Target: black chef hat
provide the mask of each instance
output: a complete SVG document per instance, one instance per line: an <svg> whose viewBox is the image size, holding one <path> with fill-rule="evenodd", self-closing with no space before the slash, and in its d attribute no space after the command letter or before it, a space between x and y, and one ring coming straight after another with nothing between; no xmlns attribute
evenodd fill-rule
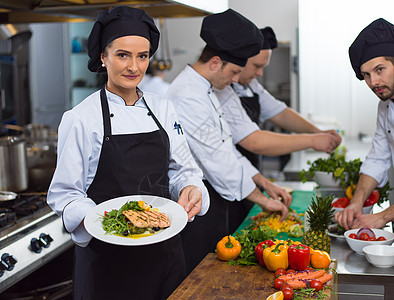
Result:
<svg viewBox="0 0 394 300"><path fill-rule="evenodd" d="M273 49L277 48L278 44L275 34L272 28L267 26L267 27L260 29L261 33L263 34L264 40L261 50L267 49Z"/></svg>
<svg viewBox="0 0 394 300"><path fill-rule="evenodd" d="M211 15L204 18L200 34L201 38L207 43L206 49L214 55L219 56L222 60L230 62L241 66L245 66L248 58L258 54L264 39L259 29L250 21L238 13L231 9L224 11L226 12Z"/></svg>
<svg viewBox="0 0 394 300"><path fill-rule="evenodd" d="M376 57L389 56L394 56L394 25L382 18L381 18L374 21L362 30L350 47L349 50L349 54L352 67L358 79L363 81L363 77L360 71L360 67L366 62Z"/></svg>
<svg viewBox="0 0 394 300"><path fill-rule="evenodd" d="M116 39L123 36L134 35L145 37L150 41L150 57L154 54L158 47L160 34L152 18L143 10L126 6L116 6L114 8L100 12L94 24L90 34L86 42L86 47L90 58L88 64L88 69L93 72L97 72L101 66L101 61L100 56L105 47L111 42Z"/></svg>

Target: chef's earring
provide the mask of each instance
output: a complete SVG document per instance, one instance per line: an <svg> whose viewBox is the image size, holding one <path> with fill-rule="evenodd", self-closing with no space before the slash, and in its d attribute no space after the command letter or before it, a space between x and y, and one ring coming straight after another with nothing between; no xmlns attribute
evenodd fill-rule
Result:
<svg viewBox="0 0 394 300"><path fill-rule="evenodd" d="M102 63L102 67L105 67L104 63Z"/></svg>

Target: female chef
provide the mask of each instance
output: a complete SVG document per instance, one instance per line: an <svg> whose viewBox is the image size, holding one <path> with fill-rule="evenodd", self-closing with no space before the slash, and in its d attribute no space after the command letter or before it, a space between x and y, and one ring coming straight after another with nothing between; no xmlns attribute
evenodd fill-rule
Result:
<svg viewBox="0 0 394 300"><path fill-rule="evenodd" d="M91 237L86 231L83 223L86 215L94 206L112 198L135 194L150 194L173 199L183 206L189 218L206 213L209 205L209 198L201 180L202 176L191 155L171 102L152 94L144 94L136 87L142 79L149 64L149 58L158 48L159 32L152 19L143 10L119 6L100 13L87 40L86 46L90 59L88 65L90 71L107 71L108 79L104 87L88 97L78 105L64 114L58 132L58 164L48 194L48 203L55 212L62 217L64 225L75 244L73 287L74 299L166 299L186 275L180 235L159 243L142 246L121 246L108 244Z"/></svg>

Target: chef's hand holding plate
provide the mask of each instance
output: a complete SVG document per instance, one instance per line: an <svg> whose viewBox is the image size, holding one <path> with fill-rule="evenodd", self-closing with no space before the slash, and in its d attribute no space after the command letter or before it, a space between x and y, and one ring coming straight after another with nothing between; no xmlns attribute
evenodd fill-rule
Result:
<svg viewBox="0 0 394 300"><path fill-rule="evenodd" d="M178 200L178 204L182 206L185 210L186 211L188 216L188 220L189 220L199 213L201 211L202 201L202 193L200 188L196 186L190 185L185 187L181 190L180 195Z"/></svg>

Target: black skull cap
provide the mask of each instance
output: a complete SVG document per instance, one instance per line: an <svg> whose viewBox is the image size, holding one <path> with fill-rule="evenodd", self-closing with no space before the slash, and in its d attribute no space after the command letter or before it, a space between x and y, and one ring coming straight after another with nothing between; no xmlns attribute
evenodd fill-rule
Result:
<svg viewBox="0 0 394 300"><path fill-rule="evenodd" d="M260 29L261 33L263 34L264 40L261 50L267 49L273 49L277 48L278 44L275 33L271 27L267 26L267 27Z"/></svg>
<svg viewBox="0 0 394 300"><path fill-rule="evenodd" d="M237 12L231 9L224 11L225 12L210 15L204 18L201 29L200 36L207 44L206 49L214 55L218 56L223 60L241 66L245 66L248 58L258 54L260 52L264 39L259 29L249 20Z"/></svg>
<svg viewBox="0 0 394 300"><path fill-rule="evenodd" d="M148 39L150 43L150 57L154 54L157 49L159 44L160 34L158 29L155 24L153 19L143 10L126 6L116 6L116 7L100 12L93 26L85 45L89 56L88 69L93 72L99 72L102 65L100 57L105 47L111 42L116 39L124 36L135 35L144 37Z"/></svg>
<svg viewBox="0 0 394 300"><path fill-rule="evenodd" d="M349 55L351 64L357 78L360 80L364 79L359 68L366 62L377 57L394 56L394 25L382 18L379 18L363 29L349 48Z"/></svg>

